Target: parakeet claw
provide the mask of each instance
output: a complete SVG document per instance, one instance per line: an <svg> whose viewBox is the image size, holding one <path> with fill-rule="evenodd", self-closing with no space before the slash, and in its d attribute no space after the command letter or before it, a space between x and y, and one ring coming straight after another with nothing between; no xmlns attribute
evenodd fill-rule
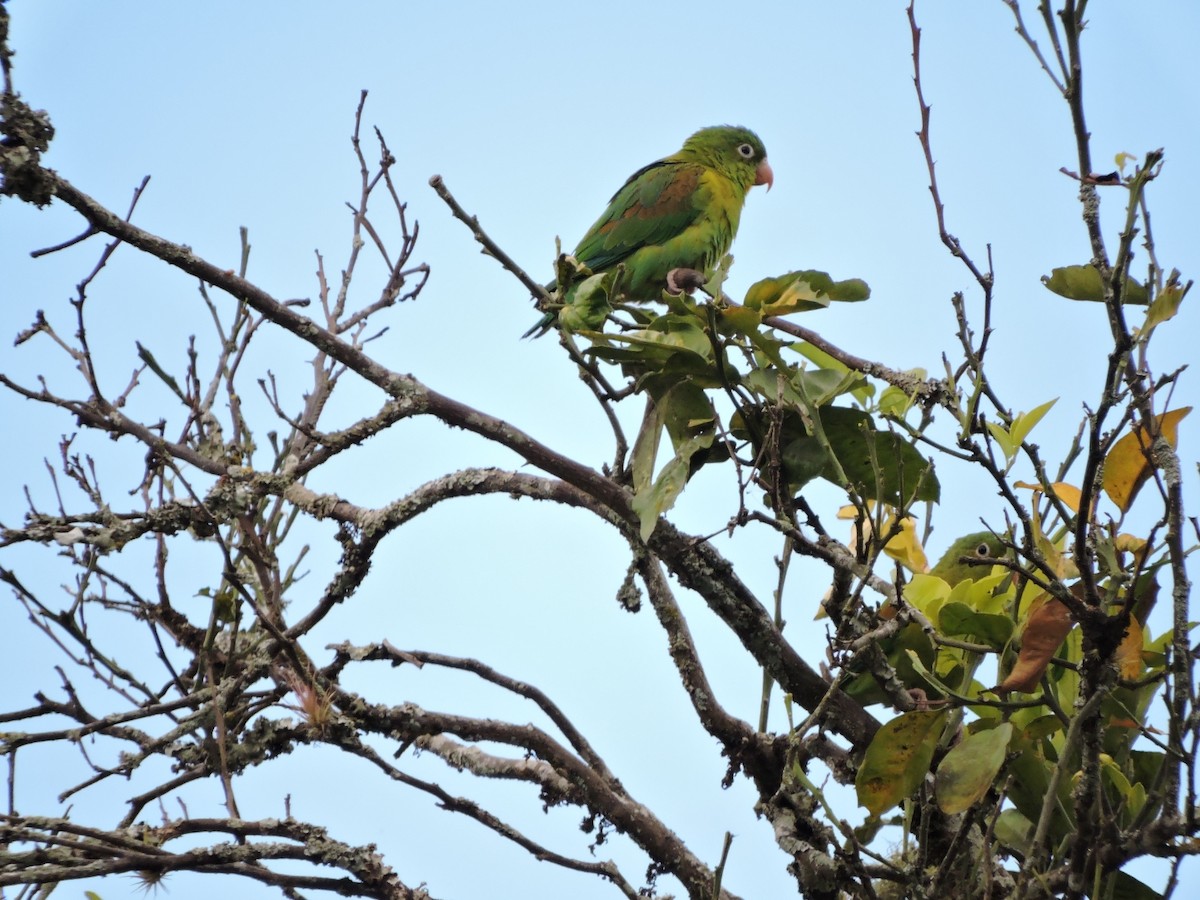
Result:
<svg viewBox="0 0 1200 900"><path fill-rule="evenodd" d="M667 275L667 289L670 294L677 295L683 293L691 293L703 287L708 280L703 273L694 269L682 267L677 267L669 271Z"/></svg>

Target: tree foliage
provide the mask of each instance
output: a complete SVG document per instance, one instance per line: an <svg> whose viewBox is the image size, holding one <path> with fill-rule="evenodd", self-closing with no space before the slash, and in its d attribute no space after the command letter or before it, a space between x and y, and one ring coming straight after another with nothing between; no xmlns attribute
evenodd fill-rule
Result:
<svg viewBox="0 0 1200 900"><path fill-rule="evenodd" d="M302 816L247 821L238 812L238 782L303 746L320 745L369 763L381 777L426 794L542 860L605 879L628 898L645 895L667 874L692 898L735 897L720 860L706 859L626 789L589 740L547 693L481 661L380 642L321 646L315 637L332 611L354 599L383 542L450 499L488 495L542 500L598 517L629 545L629 570L618 597L628 610L649 602L692 710L728 762L727 782L747 781L799 892L810 898L928 896L1153 898L1164 894L1123 870L1146 854L1180 861L1197 850L1195 755L1200 729L1189 632L1187 557L1198 535L1185 513L1178 372L1156 372L1150 350L1192 285L1156 255L1148 214L1165 152L1153 149L1110 176L1093 167L1081 87L1082 4L1068 0L1035 41L1012 1L1018 32L1062 96L1077 145L1079 197L1091 260L1064 263L1044 279L1050 293L1103 306L1110 329L1106 369L1070 448L1049 454L1031 440L1054 401L1016 412L1005 401L1005 378L988 365L994 274L947 231L920 74L920 32L910 6L918 111L940 239L970 275L983 318L972 322L964 293L954 297L959 343L937 376L858 357L797 320L834 302L867 302L871 290L852 274L803 269L762 277L739 299L714 284L651 307L622 304L619 271L596 275L559 259L558 284L578 287L559 317L563 369L579 373L612 428L608 466L598 469L373 357L369 343L431 276L390 172L396 161L378 132L378 163L368 163L359 104L353 147L363 177L352 217L352 249L340 279L319 268L315 305L279 299L247 277L248 240L237 272L133 224L140 189L125 216L109 210L40 161L54 133L48 116L20 99L0 17L4 91L0 163L7 202L66 204L105 245L72 302L72 320L38 312L16 344L59 354L78 372L74 387L0 376L4 390L63 412L79 428L52 453L57 509L31 507L23 523L4 523L0 548L43 547L69 575L65 601L29 587L18 566L0 566L10 597L62 654L62 684L38 686L33 705L1 709L0 751L9 762L9 805L0 820L0 886L20 886L18 896L73 879L135 871L149 885L176 871L234 874L280 888L284 896L426 897L437 873L399 872L372 846L354 846ZM108 373L122 350L90 341L89 287L115 252L158 259L194 281L212 320L214 354L167 355L138 342L131 380L118 387ZM319 475L383 430L429 417L516 453L526 467L455 469L375 508L352 503ZM623 833L651 862L642 881L608 860L570 858L519 831L497 810L411 773L405 761L419 751L479 778L520 781L548 807L574 807L597 834ZM534 704L552 728L424 708L356 688L355 673L377 664L454 669ZM756 597L713 540L673 525L672 509L703 469L732 485L729 530L754 530L781 555L774 603ZM94 774L62 789L62 800L119 778L138 789L108 821L81 821L66 810L17 809L18 760L59 745L77 748ZM1005 512L930 568L920 535L942 493L936 464L950 459L978 468L1001 496ZM763 671L763 698L755 721L718 702L680 603L679 588L698 596ZM827 570L828 660L815 667L786 636L780 600L793 556L819 560ZM249 368L252 350L270 329L286 336L291 354L312 357L311 381L301 389ZM107 490L84 443L102 434L145 468L129 496ZM437 176L431 185L484 248L549 309L559 302L502 250ZM185 785L217 785L228 816L200 818L167 806ZM333 413L351 380L375 390L376 407L349 424ZM320 590L299 590L312 540L333 540L337 562L314 573ZM372 300L356 304L348 288L373 252L386 269ZM1099 226L1100 199L1124 208L1124 226L1113 241ZM837 808L825 780L854 787L858 808ZM75 688L81 673L107 689L100 708ZM1149 615L1162 594L1171 627L1155 635ZM814 500L822 483L843 497L841 511ZM153 388L170 403L153 415L138 399ZM788 728L768 730L770 704L784 704ZM1145 278L1131 277L1137 238L1146 249ZM263 397L273 417L257 417L246 397ZM113 646L113 634L138 634L136 646ZM384 216L401 238L385 242Z"/></svg>

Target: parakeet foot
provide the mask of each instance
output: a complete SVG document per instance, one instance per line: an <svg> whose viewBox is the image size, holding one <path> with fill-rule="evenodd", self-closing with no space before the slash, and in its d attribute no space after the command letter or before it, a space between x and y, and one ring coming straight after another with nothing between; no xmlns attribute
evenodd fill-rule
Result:
<svg viewBox="0 0 1200 900"><path fill-rule="evenodd" d="M702 288L708 282L704 273L694 269L682 267L670 269L667 275L667 291L675 296L684 293L691 293Z"/></svg>

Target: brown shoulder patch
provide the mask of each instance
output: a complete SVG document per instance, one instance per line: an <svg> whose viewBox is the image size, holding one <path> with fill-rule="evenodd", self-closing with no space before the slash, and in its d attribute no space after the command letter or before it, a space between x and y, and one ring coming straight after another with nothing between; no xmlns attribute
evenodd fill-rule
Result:
<svg viewBox="0 0 1200 900"><path fill-rule="evenodd" d="M680 166L671 168L669 177L657 184L653 183L645 185L637 194L634 202L623 212L623 218L638 218L642 219L669 216L680 212L690 206L701 179L703 168L696 166Z"/></svg>

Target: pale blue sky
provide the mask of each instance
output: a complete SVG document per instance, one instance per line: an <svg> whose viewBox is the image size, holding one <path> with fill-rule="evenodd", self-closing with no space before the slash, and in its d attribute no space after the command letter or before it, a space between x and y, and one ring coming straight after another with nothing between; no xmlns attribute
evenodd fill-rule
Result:
<svg viewBox="0 0 1200 900"><path fill-rule="evenodd" d="M901 2L715 4L269 3L140 4L15 0L10 4L17 87L33 106L48 108L58 132L46 162L82 190L122 212L144 174L153 176L134 221L224 266L237 267L239 225L250 228L250 277L278 298L314 296L315 249L334 274L345 261L358 172L348 142L360 88L371 90L364 122L381 127L399 161L392 174L422 232L416 255L434 268L422 299L389 317L390 333L371 346L381 360L597 466L608 458L607 427L554 341L519 342L534 317L522 287L483 255L426 184L435 171L498 242L536 277L549 277L556 235L571 247L632 170L675 149L695 128L729 121L757 130L777 175L773 191L750 194L728 289L736 297L758 278L804 267L869 281L872 300L802 317L802 323L859 355L940 373L942 351L954 351L950 293L962 289L977 314L979 291L937 240L919 144L908 26ZM725 884L746 898L787 896L791 883L765 823L753 817L745 783L721 791L722 762L687 708L651 613L625 615L613 599L626 565L621 541L582 514L496 498L448 503L390 539L362 589L313 642L389 640L396 645L474 656L545 689L581 726L634 795L650 805L708 862L716 862L725 830L736 833ZM981 263L991 242L997 275L993 362L1001 395L1017 410L1061 397L1034 440L1055 460L1073 433L1083 404L1096 402L1108 331L1101 308L1056 299L1037 280L1053 267L1089 258L1073 183L1057 170L1077 167L1066 108L1015 33L1001 0L920 2L926 99L933 105L933 143L949 228ZM1195 277L1200 236L1200 83L1193 64L1200 6L1181 0L1127 6L1094 3L1084 43L1087 111L1096 169L1111 170L1113 154L1166 147L1168 164L1149 194L1160 262ZM242 787L246 817L282 815L286 793L297 816L324 822L344 841L377 841L406 883L427 881L435 897L615 897L608 885L527 862L524 852L327 752L310 750L253 774ZM77 233L79 221L57 204L41 213L7 201L0 208L0 372L74 392L79 380L46 340L13 349L11 339L42 308L66 335L73 331L68 300L100 250L95 241L34 262L27 253ZM122 249L91 291L89 332L113 391L127 383L138 338L164 360L180 360L187 334L206 334L206 315L190 281ZM520 466L518 458L426 421L400 425L316 476L312 486L380 506L427 479L464 465ZM72 420L0 394L7 431L0 522L20 520L23 484L45 506L54 498L42 463ZM382 700L523 720L534 713L451 675L370 669L354 685ZM543 815L527 789L452 778L429 757L408 764L459 792L505 804L503 813L565 854L588 855L575 812ZM753 719L759 675L697 599L682 598L722 702ZM51 646L19 638L21 615L5 597L0 600L0 706L13 709L53 681ZM1002 511L993 489L970 472L940 467L945 498L931 552ZM723 527L735 498L726 471L705 471L676 509L682 528L708 534ZM828 577L798 564L788 594L789 635L814 662L824 657L824 630L809 623ZM776 543L748 532L720 545L764 600L774 583ZM98 439L78 448L96 454L114 505L137 483L143 451ZM274 371L299 397L309 353L266 334L252 372ZM1195 359L1195 302L1159 340L1154 365L1162 373ZM0 560L46 591L67 578L49 552L17 549ZM333 422L349 422L379 401L374 390L349 385L332 410ZM302 603L321 589L333 558L320 533ZM636 882L646 862L619 840L603 847ZM148 383L131 408L152 418L166 413L166 394ZM124 783L74 806L81 821L129 793ZM207 882L175 875L168 883L173 900L212 895ZM199 549L192 587L180 572L181 598L210 582L214 570ZM216 784L188 794L192 815L219 808ZM1122 192L1103 192L1104 225L1114 241ZM131 880L90 885L107 900L138 895ZM1200 425L1183 423L1184 460L1195 460ZM839 501L832 491L815 492L830 514ZM233 896L259 896L252 884L237 883ZM28 796L21 811L51 812Z"/></svg>

